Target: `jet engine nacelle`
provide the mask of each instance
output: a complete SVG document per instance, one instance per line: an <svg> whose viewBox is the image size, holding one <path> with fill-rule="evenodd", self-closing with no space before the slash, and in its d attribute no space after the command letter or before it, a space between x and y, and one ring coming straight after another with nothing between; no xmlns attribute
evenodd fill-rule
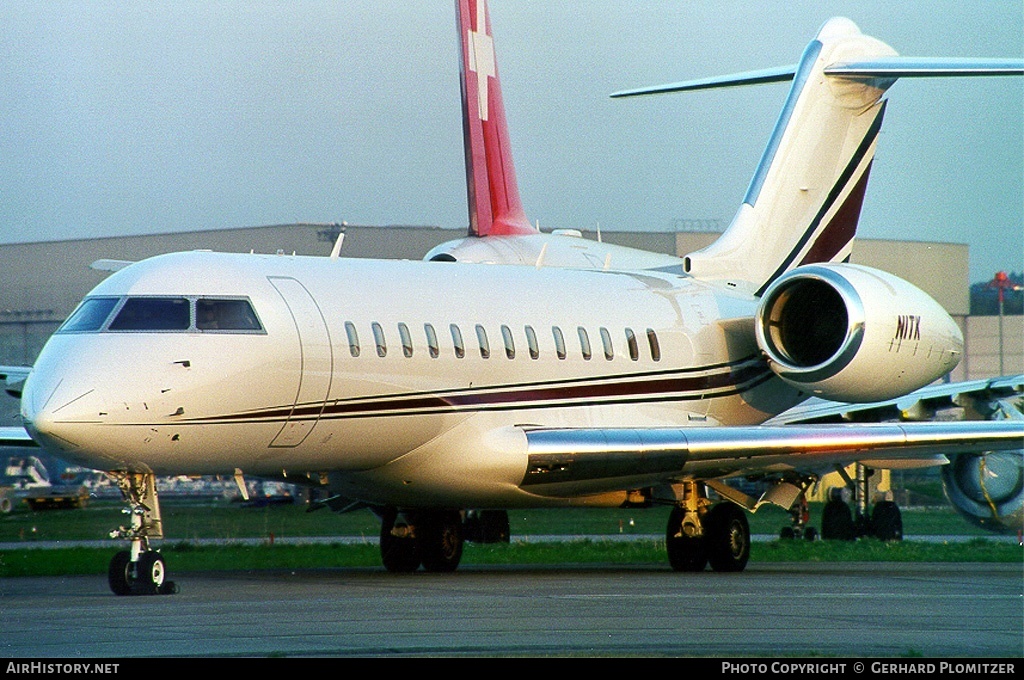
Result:
<svg viewBox="0 0 1024 680"><path fill-rule="evenodd" d="M1024 531L1024 451L1008 451L985 454L963 454L953 457L950 464L943 467L941 472L944 492L951 504L971 523L993 532L1014 534Z"/></svg>
<svg viewBox="0 0 1024 680"><path fill-rule="evenodd" d="M801 266L781 276L765 290L758 309L755 329L758 343L774 372L783 380L801 390L829 400L859 403L894 399L933 382L954 368L962 355L963 337L959 327L940 305L917 287L889 273L858 265L829 263Z"/></svg>

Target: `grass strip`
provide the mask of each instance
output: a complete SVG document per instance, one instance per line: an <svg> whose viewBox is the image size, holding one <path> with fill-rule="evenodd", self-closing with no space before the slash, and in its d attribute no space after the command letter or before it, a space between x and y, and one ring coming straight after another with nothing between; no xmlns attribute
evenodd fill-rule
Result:
<svg viewBox="0 0 1024 680"><path fill-rule="evenodd" d="M980 538L961 543L888 542L866 539L850 542L828 541L773 541L753 545L751 562L957 562L1024 563L1024 548L1016 544ZM187 542L165 544L161 550L171 573L236 570L314 569L372 567L383 569L376 544L230 545L205 546ZM656 540L610 541L584 539L566 542L514 542L507 544L466 544L462 561L462 566L485 565L667 565L664 543ZM0 578L23 576L56 576L105 574L112 552L109 548L75 548L0 550Z"/></svg>

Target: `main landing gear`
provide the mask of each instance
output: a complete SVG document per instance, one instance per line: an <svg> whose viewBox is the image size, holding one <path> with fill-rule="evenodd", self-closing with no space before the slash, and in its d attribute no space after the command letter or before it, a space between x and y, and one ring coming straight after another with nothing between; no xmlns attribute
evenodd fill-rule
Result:
<svg viewBox="0 0 1024 680"><path fill-rule="evenodd" d="M387 507L381 514L380 550L384 566L389 572L406 573L417 571L421 565L428 572L452 572L456 570L461 559L464 541L469 540L482 543L509 542L509 525L507 512L501 511L468 511L464 514L457 510L399 510Z"/></svg>
<svg viewBox="0 0 1024 680"><path fill-rule="evenodd" d="M743 508L730 501L724 501L713 504L707 497L704 485L698 482L684 482L682 498L670 514L666 531L666 545L669 562L674 571L702 572L709 563L713 571L728 572L738 572L744 570L750 555L750 538L749 527Z"/></svg>
<svg viewBox="0 0 1024 680"><path fill-rule="evenodd" d="M122 550L115 554L108 567L108 582L111 589L116 595L145 595L170 594L178 592L175 583L166 579L167 573L164 561L160 553L150 548L150 540L163 538L162 525L155 483L155 474L149 473L112 472L107 474L118 486L129 507L123 511L131 517L129 527L122 526L110 533L111 537L125 539L131 542L130 550Z"/></svg>
<svg viewBox="0 0 1024 680"><path fill-rule="evenodd" d="M821 535L823 539L851 541L868 535L883 541L900 541L903 537L902 517L899 507L894 501L886 499L876 502L869 513L868 509L869 479L874 471L860 464L856 464L856 479L851 479L843 468L839 470L854 498L856 507L856 516L845 500L846 488L832 488L822 512Z"/></svg>

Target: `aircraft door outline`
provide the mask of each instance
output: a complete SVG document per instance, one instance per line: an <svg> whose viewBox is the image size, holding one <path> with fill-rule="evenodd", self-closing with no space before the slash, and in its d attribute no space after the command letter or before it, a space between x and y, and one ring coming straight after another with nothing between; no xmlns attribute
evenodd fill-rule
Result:
<svg viewBox="0 0 1024 680"><path fill-rule="evenodd" d="M288 309L296 330L299 346L299 378L292 409L286 421L269 446L273 448L291 448L299 445L306 439L318 423L330 391L333 373L333 350L329 330L321 309L306 287L298 280L290 277L268 276L269 281L281 296Z"/></svg>

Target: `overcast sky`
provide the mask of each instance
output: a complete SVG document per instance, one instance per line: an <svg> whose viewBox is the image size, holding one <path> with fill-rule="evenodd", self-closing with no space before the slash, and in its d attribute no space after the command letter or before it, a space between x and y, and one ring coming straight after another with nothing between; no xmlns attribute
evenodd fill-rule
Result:
<svg viewBox="0 0 1024 680"><path fill-rule="evenodd" d="M467 222L453 0L234 2L17 0L0 6L0 243L311 222L436 225L464 230ZM492 0L489 5L521 193L528 216L543 228L668 229L682 220L732 220L788 90L787 84L619 100L607 96L620 89L794 63L826 18L841 14L906 56L1024 56L1024 6L1019 0L839 1ZM972 281L988 280L996 270L1024 271L1024 77L900 81L893 88L858 233L864 237L969 243Z"/></svg>

